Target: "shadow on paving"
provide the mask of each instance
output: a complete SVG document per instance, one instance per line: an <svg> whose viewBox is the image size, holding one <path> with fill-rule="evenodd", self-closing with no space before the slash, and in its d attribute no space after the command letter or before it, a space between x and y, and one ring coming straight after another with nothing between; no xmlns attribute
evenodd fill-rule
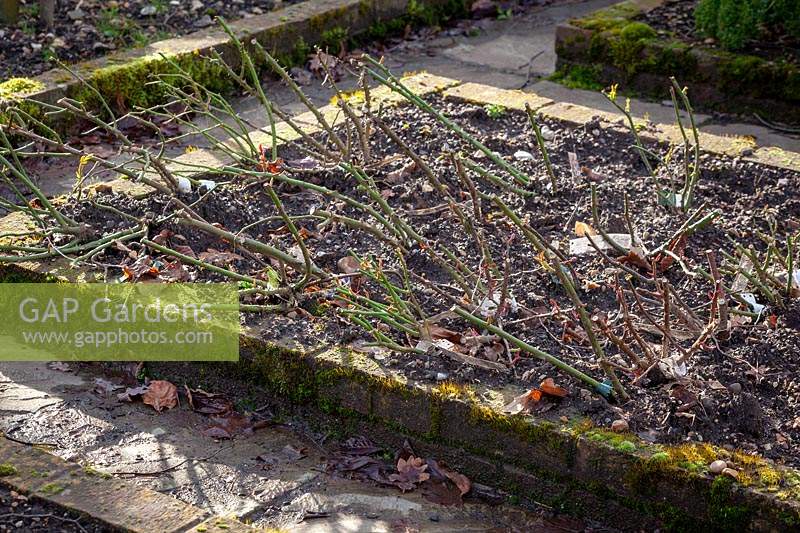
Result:
<svg viewBox="0 0 800 533"><path fill-rule="evenodd" d="M587 523L567 517L554 517L543 511L528 511L506 504L493 507L475 502L452 506L437 505L423 498L419 490L402 493L397 489L326 474L325 464L331 444L319 445L326 437L317 435L302 421L274 425L228 440L217 441L201 433L212 424L208 418L189 409L184 400L177 408L158 413L148 405L118 401L116 391L106 392L109 383L122 383L119 378L101 374L99 365L72 366L69 371L56 370L43 363L3 363L0 367L0 428L13 439L46 446L56 455L174 497L218 515L239 517L254 524L304 532L455 531L588 531ZM265 412L271 407L271 398L252 393L237 399Z"/></svg>

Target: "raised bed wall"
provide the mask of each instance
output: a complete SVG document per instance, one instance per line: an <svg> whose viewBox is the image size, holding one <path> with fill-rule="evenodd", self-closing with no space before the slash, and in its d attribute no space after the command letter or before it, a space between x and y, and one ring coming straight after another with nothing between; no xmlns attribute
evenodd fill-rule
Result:
<svg viewBox="0 0 800 533"><path fill-rule="evenodd" d="M800 68L795 64L689 45L676 39L659 35L648 25L634 20L637 16L660 6L665 0L628 0L558 26L556 34L557 68L566 73L579 68L582 77L606 85L618 83L621 89L639 92L656 98L669 99L670 76L675 76L681 85L689 87L689 95L695 108L741 114L758 113L766 118L793 123L800 123Z"/></svg>

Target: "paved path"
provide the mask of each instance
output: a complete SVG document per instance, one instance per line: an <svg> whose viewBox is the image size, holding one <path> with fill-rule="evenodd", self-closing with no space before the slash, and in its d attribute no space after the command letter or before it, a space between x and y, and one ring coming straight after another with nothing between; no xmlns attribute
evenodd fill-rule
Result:
<svg viewBox="0 0 800 533"><path fill-rule="evenodd" d="M209 418L192 411L185 405L159 413L141 403L118 402L117 391L98 392L97 378L117 385L121 379L95 373L90 369L62 371L50 368L44 363L1 363L0 368L0 431L22 441L53 444L49 450L56 455L102 472L127 472L119 477L172 496L217 515L237 517L258 526L267 526L300 533L419 531L431 532L540 531L560 525L575 531L584 530L585 522L564 517L549 520L542 512L529 512L508 504L492 507L479 503L467 503L462 506L439 506L422 497L419 490L403 493L394 488L332 476L323 467L328 450L315 442L323 440L300 421L269 427L229 440L217 441L201 433L211 425ZM258 405L270 399L253 394L245 400ZM296 450L306 450L303 458L292 457ZM268 463L256 459L260 456L270 458Z"/></svg>
<svg viewBox="0 0 800 533"><path fill-rule="evenodd" d="M569 88L546 79L556 71L555 32L557 24L618 2L618 0L566 0L547 6L529 6L526 11L505 20L482 19L474 24L480 30L476 36L456 35L454 31L444 31L432 39L404 42L386 54L387 65L396 73L423 70L447 77L510 89L521 89L559 101L569 102L612 112L617 111L599 92ZM697 114L696 119L702 131L720 135L751 136L759 146L775 146L800 153L800 136L784 134L754 123L744 123L734 117ZM633 99L631 105L632 113L639 117L649 117L653 122L674 123L674 109L666 103ZM289 108L297 112L306 110L293 103L293 95L284 87L274 83L267 86L278 104L289 104ZM237 109L250 119L263 124L262 112L255 101L250 98L237 101ZM327 103L331 93L315 85L306 88L316 103Z"/></svg>

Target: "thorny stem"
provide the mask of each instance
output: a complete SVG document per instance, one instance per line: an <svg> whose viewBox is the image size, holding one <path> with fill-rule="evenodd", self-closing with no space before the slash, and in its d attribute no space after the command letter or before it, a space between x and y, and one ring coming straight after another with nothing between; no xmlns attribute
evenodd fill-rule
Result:
<svg viewBox="0 0 800 533"><path fill-rule="evenodd" d="M618 253L622 255L627 255L628 251L614 240L606 233L601 224L598 209L597 188L595 184L592 184L591 189L591 210L594 224L600 234L607 243Z"/></svg>
<svg viewBox="0 0 800 533"><path fill-rule="evenodd" d="M605 90L600 92L625 116L634 139L636 148L642 160L650 175L654 174L652 166L646 154L646 150L644 147L640 137L635 123L627 105L623 107L618 104L616 100L616 89L612 86L612 94L607 93Z"/></svg>
<svg viewBox="0 0 800 533"><path fill-rule="evenodd" d="M276 128L274 117L272 111L272 104L264 92L260 78L251 58L250 54L246 51L244 46L231 29L221 18L217 17L217 21L237 48L243 63L250 77L257 96L265 110L268 122L271 132L271 160L275 162L278 158ZM254 38L250 43L263 51L258 42Z"/></svg>
<svg viewBox="0 0 800 533"><path fill-rule="evenodd" d="M607 396L607 386L577 369L558 359L550 354L539 349L506 332L502 329L479 318L462 308L456 306L451 310L458 316L506 340L520 349L531 354L540 359L552 364L569 375L592 386L598 392L604 396Z"/></svg>
<svg viewBox="0 0 800 533"><path fill-rule="evenodd" d="M241 246L249 251L259 253L275 259L290 266L294 269L301 272L305 270L305 264L294 257L274 247L253 239L235 234L207 223L190 218L179 217L175 220L178 224L198 229L204 232L221 238L235 245ZM324 272L316 266L312 265L311 270L314 275L324 276Z"/></svg>
<svg viewBox="0 0 800 533"><path fill-rule="evenodd" d="M541 130L536 120L534 112L528 103L525 104L525 109L528 115L530 123L534 131L536 137L537 143L543 158L547 172L551 180L552 194L555 194L557 189L557 180L551 164L549 156Z"/></svg>
<svg viewBox="0 0 800 533"><path fill-rule="evenodd" d="M700 174L700 145L699 134L696 126L692 107L686 94L685 90L681 89L675 78L671 77L670 79L674 90L679 94L683 104L689 116L690 124L692 129L694 144L694 163L691 176L687 181L683 192L682 201L684 211L687 211L691 206L693 200L694 190L699 180Z"/></svg>
<svg viewBox="0 0 800 533"><path fill-rule="evenodd" d="M363 59L378 71L368 68L366 69L373 78L393 91L400 94L417 107L435 117L438 121L474 147L482 152L491 160L510 174L522 185L528 185L530 181L529 177L515 167L504 160L498 155L468 133L462 128L411 91L382 64L366 54Z"/></svg>

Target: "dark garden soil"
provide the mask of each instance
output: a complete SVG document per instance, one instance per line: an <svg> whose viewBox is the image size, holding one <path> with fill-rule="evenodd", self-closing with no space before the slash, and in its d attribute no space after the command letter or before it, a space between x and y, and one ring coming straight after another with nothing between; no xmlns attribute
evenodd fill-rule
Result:
<svg viewBox="0 0 800 533"><path fill-rule="evenodd" d="M0 483L0 532L4 531L21 533L48 532L57 531L67 533L98 533L112 531L108 527L75 513L66 511L59 507L34 497L29 497L13 491Z"/></svg>
<svg viewBox="0 0 800 533"><path fill-rule="evenodd" d="M736 159L704 155L694 203L706 213L720 212L713 222L688 235L680 229L688 217L679 209L660 205L657 190L680 190L684 177L682 151L655 144L647 148L666 160L649 176L628 134L604 130L594 123L574 130L554 122L545 122L543 132L559 185L555 196L547 191L549 180L525 115L447 102L436 96L429 100L489 147L532 177L529 196L518 196L469 172L478 191L499 196L564 255L586 307L637 355L663 353L663 283L672 293L666 355L688 352L686 372L656 365L647 371L633 369L630 358L608 336L597 334L632 400L613 405L549 364L517 350L447 312L455 302L478 307L501 322L505 330L602 381L604 376L572 304L550 266L490 201L482 199L476 211L445 153L463 152L489 168L491 162L429 116L407 106L386 111L383 119L422 157L452 193L491 251L493 265L482 259L476 243L420 170L415 168L383 134L372 134L367 169L382 197L436 250L448 249L504 301L498 314L489 301L465 294L421 246L410 246L404 259L414 276L411 283L416 301L435 327L432 338L451 342L421 354L388 350L366 351L379 362L418 380L536 387L548 377L569 391L564 399L545 398L531 407L534 415L557 420L583 416L604 427L622 417L645 440L669 443L700 440L760 454L800 466L796 451L800 435L800 302L796 294L783 305L769 305L756 317L748 305L725 298L732 313L730 331L698 340L710 319L714 285L696 272L710 269L706 251L714 253L726 287L734 287L736 262L720 253L736 254L732 240L763 255L772 234L781 254L785 254L786 238L800 230L800 174ZM252 237L302 257L261 184L239 178L204 195L194 192L182 198L208 221ZM244 314L247 323L260 326L266 339L293 338L302 343L362 343L369 335L336 312L346 305L328 281L308 287L299 306L278 314ZM347 253L356 253L365 264L379 265L394 283L402 286L394 247L365 232L311 218L296 220L315 265L328 272L348 272ZM220 238L171 222L150 226L150 238L198 258L263 279L278 279L281 266L263 257L258 262ZM113 279L149 281L223 281L221 276L179 264L130 240L95 259ZM656 290L640 246L626 255L609 250L605 259L589 247L586 253L569 252L580 222L597 229L591 213L590 185L597 186L601 228L610 233L629 234L622 205L629 195L631 225L647 251L666 243L674 255L654 255L662 289ZM291 145L280 152L284 173L367 202L366 194L344 170L324 168ZM327 196L284 183L275 186L289 214L303 218L324 210L370 223L364 213ZM175 209L168 198L158 195L135 201L108 191L96 200L142 219L155 220ZM84 202L67 210L69 215L88 224L98 236L129 227L132 221ZM362 275L343 279L359 295L386 302L383 289ZM506 371L493 371L455 361L447 351L488 361ZM418 341L383 325L379 329L402 347L415 348ZM632 326L627 328L617 292L623 294ZM759 304L769 304L763 293L741 286L736 291L753 291ZM246 303L279 304L278 298L257 297ZM301 274L288 268L288 281L297 282Z"/></svg>
<svg viewBox="0 0 800 533"><path fill-rule="evenodd" d="M716 48L720 48L714 39L703 35L696 30L694 10L699 0L667 0L662 5L639 17L641 21L646 23L658 31L671 34L683 41L698 45ZM763 57L772 60L781 60L797 63L800 59L800 40L784 33L778 28L765 28L764 33L758 40L749 42L741 53Z"/></svg>
<svg viewBox="0 0 800 533"><path fill-rule="evenodd" d="M164 0L135 0L117 1L83 0L79 2L72 0L58 2L54 28L44 28L38 20L38 0L22 0L20 18L15 26L0 25L0 81L12 77L32 77L57 66L51 59L56 58L68 64L105 55L110 51L146 45L151 42L185 34L216 24L213 19L216 15L228 21L260 14L299 0L249 0L223 1L199 0L175 2Z"/></svg>

